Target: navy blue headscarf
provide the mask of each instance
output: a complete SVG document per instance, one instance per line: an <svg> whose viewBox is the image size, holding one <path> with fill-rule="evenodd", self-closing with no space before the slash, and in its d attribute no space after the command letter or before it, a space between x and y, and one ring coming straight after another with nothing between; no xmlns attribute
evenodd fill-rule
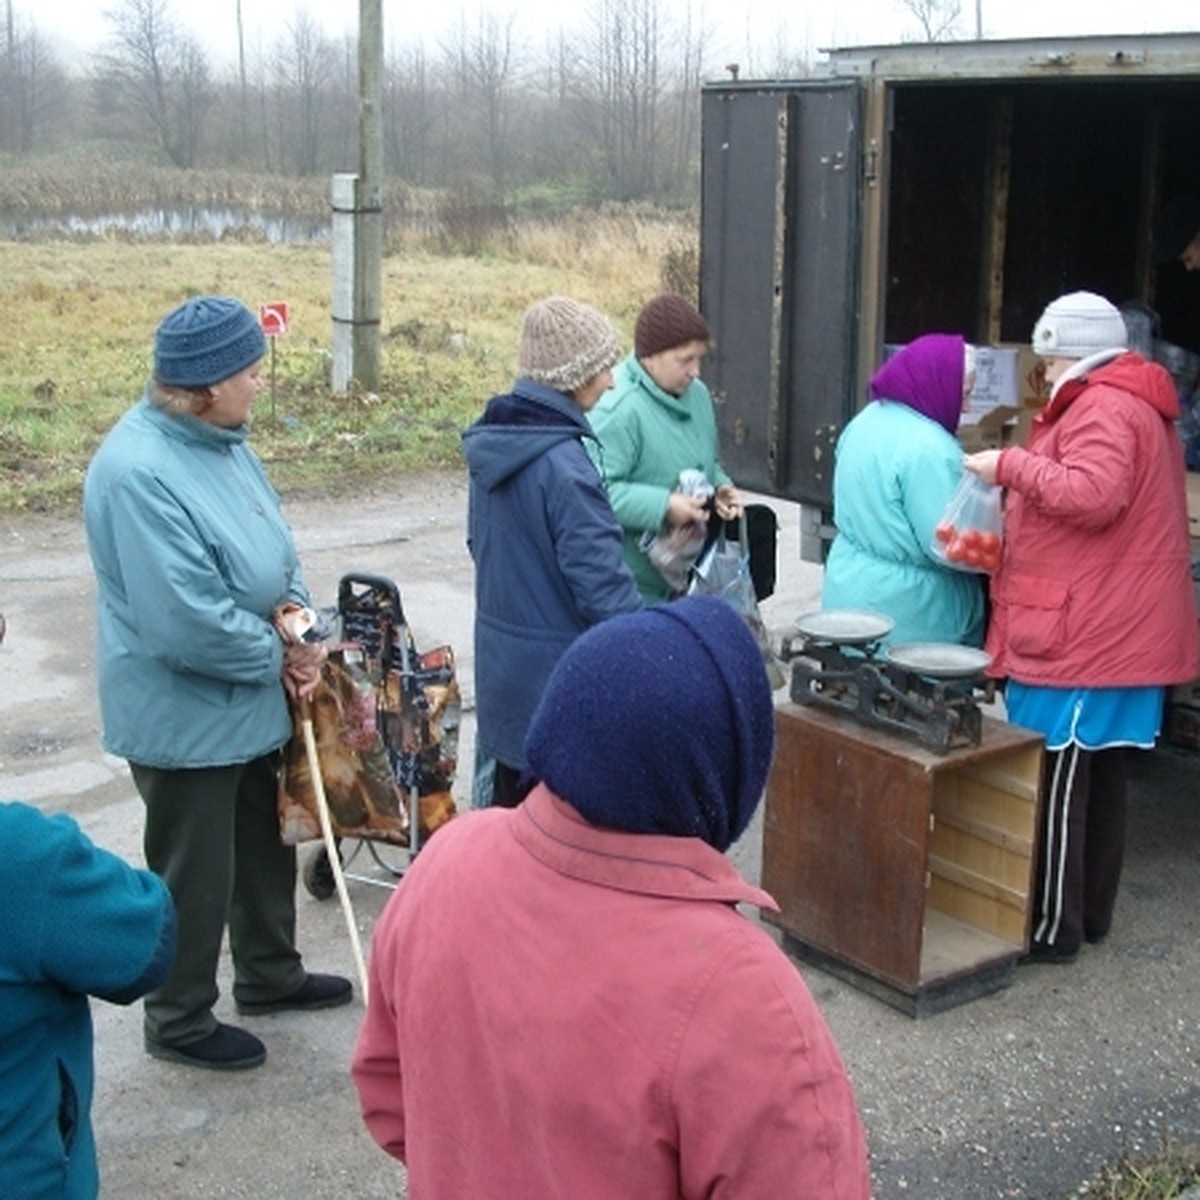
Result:
<svg viewBox="0 0 1200 1200"><path fill-rule="evenodd" d="M745 830L762 796L774 748L774 716L771 691L760 649L742 618L721 600L697 596L613 618L594 627L575 641L556 665L532 720L524 748L531 773L594 825L630 832L698 837L722 852Z"/></svg>

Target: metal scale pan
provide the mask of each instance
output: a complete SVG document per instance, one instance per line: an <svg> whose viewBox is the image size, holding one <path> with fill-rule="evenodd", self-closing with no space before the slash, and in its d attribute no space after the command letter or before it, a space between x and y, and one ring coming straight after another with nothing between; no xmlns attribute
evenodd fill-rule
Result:
<svg viewBox="0 0 1200 1200"><path fill-rule="evenodd" d="M894 629L894 621L886 615L868 609L822 609L803 614L795 620L795 628L804 637L812 641L838 645L862 646L878 642Z"/></svg>
<svg viewBox="0 0 1200 1200"><path fill-rule="evenodd" d="M912 643L888 647L884 653L885 659L893 665L927 678L952 680L972 678L982 673L991 663L992 657L982 650L952 643Z"/></svg>

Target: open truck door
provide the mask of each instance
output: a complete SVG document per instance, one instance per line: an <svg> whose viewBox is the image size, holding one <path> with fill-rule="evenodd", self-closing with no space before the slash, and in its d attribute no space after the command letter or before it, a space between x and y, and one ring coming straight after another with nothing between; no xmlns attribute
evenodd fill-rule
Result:
<svg viewBox="0 0 1200 1200"><path fill-rule="evenodd" d="M724 462L740 485L801 503L801 558L820 563L831 536L833 448L848 420L867 400L867 382L890 348L932 331L959 332L990 356L959 439L998 446L1018 440L1047 395L1028 343L1036 317L1054 296L1080 289L1104 294L1137 321L1135 345L1171 370L1186 410L1200 413L1200 273L1154 254L1159 215L1170 198L1200 191L1200 35L1191 33L847 47L824 52L829 60L804 79L706 82L703 89L700 303L715 335L705 374L717 401ZM1191 460L1200 462L1200 433L1188 441Z"/></svg>
<svg viewBox="0 0 1200 1200"><path fill-rule="evenodd" d="M704 372L716 402L724 466L741 487L800 501L804 507L802 541L819 536L821 515L832 508L833 443L855 410L855 339L858 329L859 227L862 185L861 90L854 81L790 81L786 84L707 84L703 96L700 304L717 335Z"/></svg>

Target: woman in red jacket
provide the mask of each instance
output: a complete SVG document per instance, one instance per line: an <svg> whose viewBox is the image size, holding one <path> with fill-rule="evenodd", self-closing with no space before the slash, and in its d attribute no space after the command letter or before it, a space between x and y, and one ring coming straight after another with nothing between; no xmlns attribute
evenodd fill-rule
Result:
<svg viewBox="0 0 1200 1200"><path fill-rule="evenodd" d="M1192 583L1181 444L1174 426L1180 410L1174 386L1166 370L1125 349L1127 333L1119 311L1101 296L1079 291L1051 302L1033 330L1033 351L1046 359L1052 397L1033 423L1028 445L968 455L966 469L1006 489L1004 559L991 584L992 616L985 648L993 655L991 673L1008 679L1005 696L1009 719L1045 734L1047 751L1029 959L1066 964L1075 958L1083 940L1101 942L1109 930L1122 865L1125 828L1125 755L1128 747L1151 748L1161 728L1165 685L1194 679L1198 672L1196 611Z"/></svg>
<svg viewBox="0 0 1200 1200"><path fill-rule="evenodd" d="M740 902L776 910L772 898L742 878L724 854L746 829L760 801L774 749L774 711L761 653L742 618L720 599L691 596L600 622L573 641L555 666L530 724L524 751L538 784L516 809L493 807L457 817L422 850L374 927L369 1001L351 1066L364 1120L377 1143L407 1165L408 1195L416 1200L492 1196L530 1200L670 1200L702 1196L714 1200L869 1200L867 1151L854 1093L832 1036L803 979L769 935L735 907Z"/></svg>

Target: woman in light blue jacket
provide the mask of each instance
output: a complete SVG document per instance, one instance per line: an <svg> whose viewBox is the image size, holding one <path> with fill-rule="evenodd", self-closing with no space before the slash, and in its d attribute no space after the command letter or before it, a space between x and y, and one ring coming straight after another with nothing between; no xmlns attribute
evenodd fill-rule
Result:
<svg viewBox="0 0 1200 1200"><path fill-rule="evenodd" d="M984 592L979 575L947 567L932 551L934 531L963 475L963 449L954 436L971 386L973 351L959 335L929 334L912 341L884 364L870 381L872 401L848 423L837 442L834 478L834 520L837 530L825 567L821 607L870 609L891 617L895 625L887 640L891 644L938 642L981 646L984 630Z"/></svg>
<svg viewBox="0 0 1200 1200"><path fill-rule="evenodd" d="M276 813L276 755L293 731L286 694L306 695L317 682L322 654L320 646L284 646L272 618L288 602L308 603L291 534L257 456L246 445L251 407L261 387L260 364L266 341L253 315L236 299L208 295L190 300L165 317L155 336L155 373L143 398L111 430L87 471L83 511L98 588L99 683L104 748L127 759L147 812L144 845L147 864L169 884L179 917L180 948L169 978L145 999L145 1041L150 1055L190 1065L223 1070L258 1066L266 1048L255 1035L215 1019L217 965L225 926L229 926L236 1006L242 1014L328 1007L350 1001L352 985L343 977L306 974L295 946L295 851L281 844Z"/></svg>

